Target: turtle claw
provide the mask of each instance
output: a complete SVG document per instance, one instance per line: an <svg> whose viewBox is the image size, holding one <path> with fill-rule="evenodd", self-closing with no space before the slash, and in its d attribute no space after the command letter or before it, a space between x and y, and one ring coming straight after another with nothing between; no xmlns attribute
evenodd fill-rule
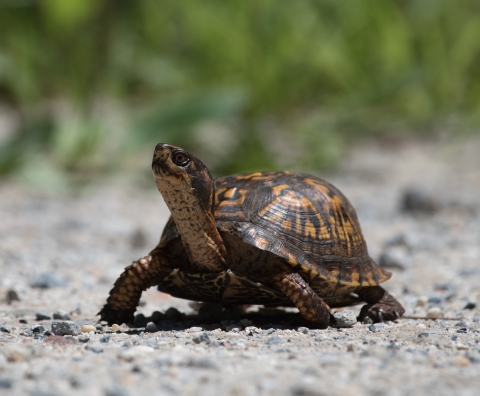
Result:
<svg viewBox="0 0 480 396"><path fill-rule="evenodd" d="M383 323L384 322L384 318L383 311L381 310L379 310L377 315L378 317L379 323Z"/></svg>
<svg viewBox="0 0 480 396"><path fill-rule="evenodd" d="M379 286L375 286L373 287L366 287L358 290L359 297L368 303L363 306L360 312L358 320L363 321L367 316L376 323L380 323L386 321L393 321L403 315L405 311L401 304L391 295L385 290Z"/></svg>
<svg viewBox="0 0 480 396"><path fill-rule="evenodd" d="M373 320L374 323L382 323L385 321L393 321L402 316L403 312L400 314L398 310L392 310L388 308L392 308L386 304L378 303L375 304L367 304L363 306L359 315L358 319L361 323L366 317L368 317Z"/></svg>

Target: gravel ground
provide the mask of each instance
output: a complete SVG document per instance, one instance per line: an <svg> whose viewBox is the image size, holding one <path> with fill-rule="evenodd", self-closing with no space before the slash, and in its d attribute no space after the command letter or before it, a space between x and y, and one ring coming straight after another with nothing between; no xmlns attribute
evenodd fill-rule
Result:
<svg viewBox="0 0 480 396"><path fill-rule="evenodd" d="M56 195L30 191L26 186L3 182L0 188L0 270L0 394L31 395L132 395L136 394L195 395L415 395L419 394L456 395L477 395L480 385L480 140L464 142L404 142L392 144L367 144L352 151L339 171L332 175L320 175L337 185L351 200L357 209L371 255L395 274L384 286L405 306L407 316L433 319L401 319L393 323L375 325L356 323L351 327L314 330L292 325L298 316L294 309L280 310L251 307L246 312L222 311L221 307L175 299L151 289L144 294L135 328L98 326L96 316L116 278L131 261L145 255L157 242L168 213L152 181L150 189L141 189L127 181L108 181L77 195ZM358 314L359 307L347 308ZM150 158L145 158L145 167L149 167Z"/></svg>

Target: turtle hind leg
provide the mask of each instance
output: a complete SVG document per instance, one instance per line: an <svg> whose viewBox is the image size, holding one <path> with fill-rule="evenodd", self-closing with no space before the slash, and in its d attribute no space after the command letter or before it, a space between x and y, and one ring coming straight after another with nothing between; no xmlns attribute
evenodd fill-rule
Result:
<svg viewBox="0 0 480 396"><path fill-rule="evenodd" d="M322 329L327 328L330 322L330 308L313 290L303 279L298 273L290 273L282 276L276 277L275 282L276 286L292 301L299 310L303 318L312 326Z"/></svg>
<svg viewBox="0 0 480 396"><path fill-rule="evenodd" d="M405 311L401 304L390 294L386 290L379 286L373 286L369 287L363 287L356 289L355 293L357 293L361 299L368 303L362 307L358 320L363 321L367 316L375 322L382 322L385 320L392 321L403 315Z"/></svg>

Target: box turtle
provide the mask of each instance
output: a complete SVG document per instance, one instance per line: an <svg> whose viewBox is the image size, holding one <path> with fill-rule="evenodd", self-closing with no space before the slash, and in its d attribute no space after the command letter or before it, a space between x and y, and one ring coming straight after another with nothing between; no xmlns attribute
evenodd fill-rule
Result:
<svg viewBox="0 0 480 396"><path fill-rule="evenodd" d="M152 286L172 296L199 301L232 304L261 304L269 306L296 306L302 316L312 327L327 328L330 321L330 308L346 306L366 302L360 313L360 320L368 316L374 321L394 320L405 312L398 301L378 284L390 279L391 274L377 265L369 256L355 210L349 201L337 188L325 181L310 175L283 171L233 175L213 180L207 167L198 159L183 149L167 144L158 144L155 149L152 166L156 184L172 214L166 225L159 243L150 254L127 267L115 283L106 303L98 315L110 324L131 322L143 291Z"/></svg>

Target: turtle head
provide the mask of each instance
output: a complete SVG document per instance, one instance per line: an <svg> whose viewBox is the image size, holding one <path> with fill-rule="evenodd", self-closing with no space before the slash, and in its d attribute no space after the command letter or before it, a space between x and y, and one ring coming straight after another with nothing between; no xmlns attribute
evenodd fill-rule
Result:
<svg viewBox="0 0 480 396"><path fill-rule="evenodd" d="M155 181L160 192L168 204L169 198L174 199L173 195L181 194L184 200L190 201L195 198L205 210L212 212L214 203L214 185L212 177L208 169L200 160L181 148L169 144L159 143L155 148L153 157L152 166ZM184 202L188 204L191 202Z"/></svg>
<svg viewBox="0 0 480 396"><path fill-rule="evenodd" d="M181 237L190 261L206 272L214 272L223 271L227 254L222 238L217 229L214 214L214 183L209 171L203 163L184 149L167 144L160 143L155 148L152 165L153 173L157 186L172 214L173 219Z"/></svg>

